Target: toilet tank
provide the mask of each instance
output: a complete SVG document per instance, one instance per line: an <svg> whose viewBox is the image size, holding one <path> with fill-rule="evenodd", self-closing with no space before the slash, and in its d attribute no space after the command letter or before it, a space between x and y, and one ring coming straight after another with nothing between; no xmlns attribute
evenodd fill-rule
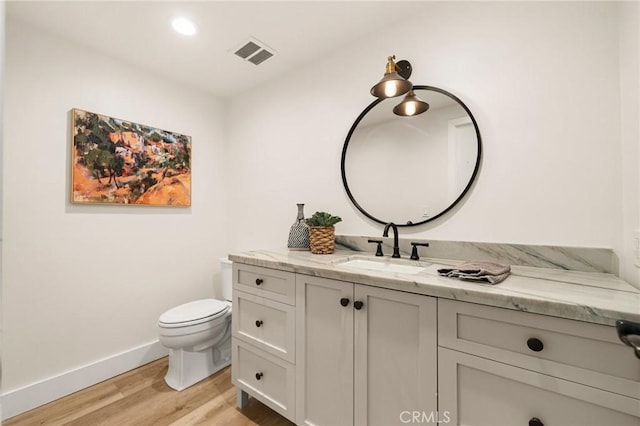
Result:
<svg viewBox="0 0 640 426"><path fill-rule="evenodd" d="M231 301L232 299L232 263L227 257L223 257L219 259L221 266L221 299Z"/></svg>

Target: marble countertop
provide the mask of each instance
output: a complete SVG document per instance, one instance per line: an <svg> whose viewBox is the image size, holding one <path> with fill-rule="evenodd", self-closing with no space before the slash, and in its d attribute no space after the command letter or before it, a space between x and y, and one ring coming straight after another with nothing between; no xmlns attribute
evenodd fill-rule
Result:
<svg viewBox="0 0 640 426"><path fill-rule="evenodd" d="M314 255L307 251L254 251L230 254L229 259L234 262L386 288L414 293L487 305L613 326L617 319L640 321L640 291L614 275L605 273L571 271L523 266L512 266L512 274L500 284L494 285L463 281L438 275L437 269L457 264L461 262L443 259L423 258L419 261L375 257L371 254L341 249L330 255ZM424 267L423 271L416 274L395 273L369 270L358 270L343 266L344 262L353 259L368 259Z"/></svg>

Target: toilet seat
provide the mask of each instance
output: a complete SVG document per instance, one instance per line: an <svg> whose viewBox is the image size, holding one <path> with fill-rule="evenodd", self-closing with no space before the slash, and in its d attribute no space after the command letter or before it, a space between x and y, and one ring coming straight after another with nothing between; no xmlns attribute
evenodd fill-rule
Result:
<svg viewBox="0 0 640 426"><path fill-rule="evenodd" d="M187 327L208 322L225 315L230 309L230 302L213 299L204 299L183 304L173 308L162 314L159 319L158 325L163 328L174 328Z"/></svg>

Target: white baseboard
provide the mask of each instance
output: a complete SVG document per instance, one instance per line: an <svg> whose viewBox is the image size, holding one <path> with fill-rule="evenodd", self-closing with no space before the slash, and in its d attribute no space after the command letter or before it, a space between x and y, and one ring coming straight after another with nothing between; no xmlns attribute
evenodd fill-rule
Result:
<svg viewBox="0 0 640 426"><path fill-rule="evenodd" d="M2 420L9 418L57 399L93 385L168 355L168 349L164 347L157 340L92 363L43 380L2 394Z"/></svg>

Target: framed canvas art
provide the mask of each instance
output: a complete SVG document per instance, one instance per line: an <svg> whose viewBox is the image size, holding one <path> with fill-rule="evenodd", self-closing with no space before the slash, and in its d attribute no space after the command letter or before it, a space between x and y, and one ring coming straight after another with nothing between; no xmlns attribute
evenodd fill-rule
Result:
<svg viewBox="0 0 640 426"><path fill-rule="evenodd" d="M191 205L191 137L116 118L77 109L72 109L72 137L71 182L72 188L71 203L92 204L166 206L187 207Z"/></svg>

